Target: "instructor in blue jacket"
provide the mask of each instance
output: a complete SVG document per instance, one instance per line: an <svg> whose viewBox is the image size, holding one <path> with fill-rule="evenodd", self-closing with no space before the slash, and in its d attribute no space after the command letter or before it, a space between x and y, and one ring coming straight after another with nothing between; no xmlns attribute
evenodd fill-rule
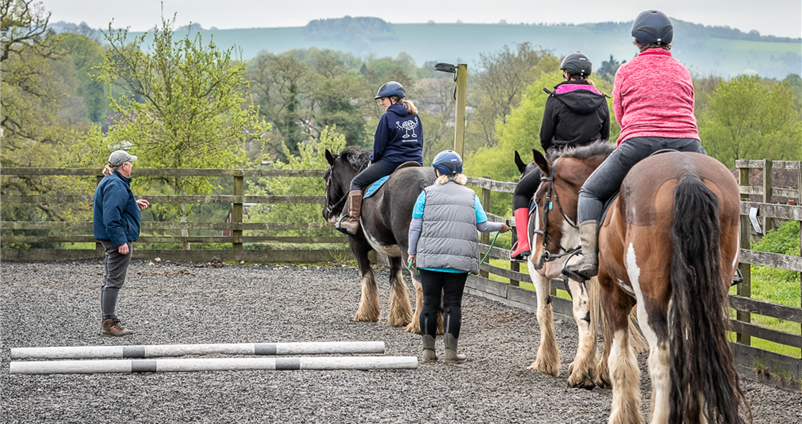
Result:
<svg viewBox="0 0 802 424"><path fill-rule="evenodd" d="M420 119L416 108L412 102L405 99L405 90L401 84L391 80L380 87L374 99L379 99L386 112L381 117L374 138L373 153L370 158L371 164L357 175L351 182L348 203L348 218L340 224L349 234L356 234L359 227L363 189L383 177L389 175L401 164L408 161L413 161L423 164L423 131Z"/></svg>
<svg viewBox="0 0 802 424"><path fill-rule="evenodd" d="M119 289L123 286L132 253L132 242L138 240L140 229L140 212L150 205L146 199L136 200L130 188L132 165L138 158L122 150L112 152L103 171L104 177L98 185L94 195L94 236L105 249L103 283L101 289L101 308L102 318L101 335L119 337L133 332L124 328L117 317L115 311Z"/></svg>

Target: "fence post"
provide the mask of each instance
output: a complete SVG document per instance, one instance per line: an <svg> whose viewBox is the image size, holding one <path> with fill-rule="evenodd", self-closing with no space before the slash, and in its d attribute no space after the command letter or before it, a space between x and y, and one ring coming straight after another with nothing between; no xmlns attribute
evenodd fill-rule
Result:
<svg viewBox="0 0 802 424"><path fill-rule="evenodd" d="M773 164L771 159L763 159L763 203L772 203L773 192L772 185ZM774 228L773 218L769 217L763 217L763 223L764 235Z"/></svg>
<svg viewBox="0 0 802 424"><path fill-rule="evenodd" d="M233 203L232 210L232 223L243 223L243 203ZM234 196L244 196L244 177L240 171L240 175L234 176ZM243 245L241 242L242 230L233 229L233 250L243 250Z"/></svg>
<svg viewBox="0 0 802 424"><path fill-rule="evenodd" d="M491 200L491 196L492 192L490 189L482 187L482 197L481 201L484 209L488 214L490 212ZM485 233L483 232L481 236L481 243L485 245L489 245L490 241L489 233ZM480 276L485 278L489 278L488 272L484 271L480 271ZM493 177L487 176L482 177L489 180ZM490 258L490 255L487 256Z"/></svg>
<svg viewBox="0 0 802 424"><path fill-rule="evenodd" d="M751 264L744 263L740 263L739 268L743 277L743 282L737 285L737 295L745 297L751 297ZM751 249L751 224L748 215L740 215L740 249ZM744 186L749 186L749 180L750 168L739 168L739 185ZM736 320L751 323L751 313L742 311L736 311ZM736 339L738 343L746 345L751 345L751 336L738 333ZM745 194L741 194L741 200L749 200L749 195Z"/></svg>
<svg viewBox="0 0 802 424"><path fill-rule="evenodd" d="M510 228L511 238L512 242L511 246L514 246L517 240L516 230L511 224L510 226L511 222L508 218L507 224ZM510 260L510 271L520 272L520 264L516 261ZM515 287L519 287L520 283L519 281L511 278L509 284Z"/></svg>
<svg viewBox="0 0 802 424"><path fill-rule="evenodd" d="M103 244L98 241L96 241L96 247L95 245L96 250L104 251L104 249L102 245ZM96 176L96 187L98 186L104 177L104 175L100 175Z"/></svg>

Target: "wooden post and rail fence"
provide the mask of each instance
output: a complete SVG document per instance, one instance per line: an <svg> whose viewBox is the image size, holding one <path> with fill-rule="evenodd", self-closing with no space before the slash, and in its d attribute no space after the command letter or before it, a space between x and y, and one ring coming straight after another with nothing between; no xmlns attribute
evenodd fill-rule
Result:
<svg viewBox="0 0 802 424"><path fill-rule="evenodd" d="M233 195L141 195L152 203L232 204L232 222L142 222L142 235L136 244L167 243L231 243L231 249L134 249L134 258L160 258L186 262L207 262L214 256L226 261L293 263L327 262L352 258L346 237L335 231L320 217L317 222L243 222L243 204L250 203L266 205L283 204L324 204L325 196L249 196L244 194L245 178L294 177L322 177L323 170L186 169L185 169L134 169L133 177L233 177ZM774 372L788 373L798 379L802 376L802 359L749 346L753 337L802 349L802 334L783 332L752 324L752 314L761 315L802 324L802 307L783 305L751 298L751 265L767 266L802 272L802 258L749 250L752 227L748 214L752 208L757 208L761 219L772 219L802 221L802 206L771 204L771 195L796 199L801 204L800 190L802 182L795 188L772 188L770 178L760 187L748 186L749 169L761 168L765 170L778 169L799 170L800 162L739 160L736 165L740 169L741 193L741 271L745 280L738 286L736 295L730 295L730 304L737 314L731 322L737 339L733 344L739 366L746 370L758 363ZM21 247L31 243L93 243L92 222L57 222L1 221L2 260L30 261L102 258L102 249L27 248ZM481 251L483 255L490 249L489 257L507 261L508 267L482 263L480 276L470 276L465 288L467 292L532 312L536 311L537 299L534 290L521 287L521 282L532 283L528 271L520 272L520 262L509 262L509 250L489 246L489 237L482 237ZM93 193L72 194L2 195L2 204L37 204L92 203ZM4 168L1 175L31 178L56 176L95 177L98 182L102 177L96 169ZM481 199L485 209L490 210L491 192L512 193L516 183L495 181L485 178L468 178L468 186L481 189ZM148 234L183 229L213 231L232 230L231 236L169 236ZM555 313L572 318L571 300L553 296L552 303ZM317 232L315 236L291 236L269 235L290 230ZM487 213L490 220L515 225L514 220ZM563 280L552 280L552 295L565 288ZM48 235L19 235L26 230L45 230ZM764 195L763 202L750 202L748 195ZM251 236L242 234L251 231L267 232L268 235ZM306 244L308 248L286 248L288 244ZM502 282L489 279L491 274L506 281Z"/></svg>

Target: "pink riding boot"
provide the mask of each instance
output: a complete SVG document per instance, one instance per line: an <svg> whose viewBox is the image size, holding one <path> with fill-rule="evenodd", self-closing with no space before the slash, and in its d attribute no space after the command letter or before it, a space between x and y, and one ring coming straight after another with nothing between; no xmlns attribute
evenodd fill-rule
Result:
<svg viewBox="0 0 802 424"><path fill-rule="evenodd" d="M519 208L514 211L515 222L516 224L517 242L513 247L510 257L513 260L522 260L531 254L527 231L528 225L529 212L527 208Z"/></svg>

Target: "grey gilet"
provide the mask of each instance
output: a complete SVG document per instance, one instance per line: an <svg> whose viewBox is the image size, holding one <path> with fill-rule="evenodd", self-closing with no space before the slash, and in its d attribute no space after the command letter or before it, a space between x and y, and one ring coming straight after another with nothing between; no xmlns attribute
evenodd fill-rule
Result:
<svg viewBox="0 0 802 424"><path fill-rule="evenodd" d="M480 259L476 221L475 203L474 199L475 193L471 190L450 180L447 184L425 187L426 198L423 216L423 226L417 249L417 267L422 268L448 268L478 274Z"/></svg>

